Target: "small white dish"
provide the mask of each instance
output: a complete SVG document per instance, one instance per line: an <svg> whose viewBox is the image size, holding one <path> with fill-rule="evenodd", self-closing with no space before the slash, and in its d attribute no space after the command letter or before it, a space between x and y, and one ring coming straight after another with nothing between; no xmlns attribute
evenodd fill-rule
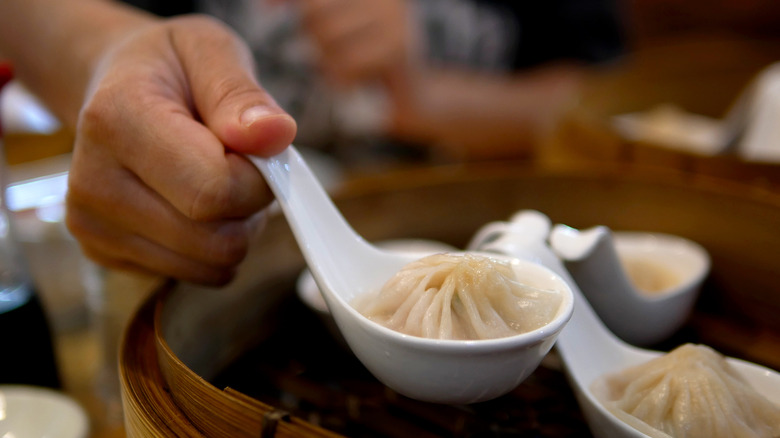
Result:
<svg viewBox="0 0 780 438"><path fill-rule="evenodd" d="M697 299L703 282L710 270L710 258L705 249L693 241L677 236L660 233L618 231L614 232L603 225L580 231L564 225L558 225L553 228L550 238L550 245L560 259L603 322L620 338L635 345L650 345L665 340L680 328L688 318Z"/></svg>
<svg viewBox="0 0 780 438"><path fill-rule="evenodd" d="M0 385L0 437L27 438L87 438L89 434L89 421L84 409L74 400L61 392L41 387L21 385Z"/></svg>

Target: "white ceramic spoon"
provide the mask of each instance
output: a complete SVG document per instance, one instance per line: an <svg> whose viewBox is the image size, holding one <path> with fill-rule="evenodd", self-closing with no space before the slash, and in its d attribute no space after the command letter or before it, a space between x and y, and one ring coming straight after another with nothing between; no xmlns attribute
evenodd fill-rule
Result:
<svg viewBox="0 0 780 438"><path fill-rule="evenodd" d="M389 387L406 396L425 401L456 404L482 401L497 397L513 389L533 371L552 346L558 334L570 317L573 306L571 291L566 283L552 271L537 264L505 256L517 273L534 286L561 290L563 301L559 313L548 325L530 332L503 338L474 341L439 340L410 336L384 327L368 319L355 310L350 303L359 295L378 291L398 270L420 256L382 250L368 243L350 227L295 148L291 146L280 154L269 159L249 157L265 177L284 213L308 265L341 332L351 349L372 374Z"/></svg>
<svg viewBox="0 0 780 438"><path fill-rule="evenodd" d="M597 400L590 388L593 381L604 375L646 362L664 353L634 347L622 341L610 332L596 315L560 261L547 245L547 240L551 227L549 219L538 211L525 211L513 216L512 232L505 233L495 240L487 243L479 249L503 253L531 260L542 264L556 272L570 284L575 296L574 313L571 319L557 340L556 347L563 360L568 377L591 430L596 437L646 437L647 435L626 424L611 413ZM770 400L780 405L780 373L746 361L729 357L728 362L757 390Z"/></svg>
<svg viewBox="0 0 780 438"><path fill-rule="evenodd" d="M666 339L680 328L688 319L699 294L700 287L710 268L710 258L705 249L694 242L682 237L659 233L641 232L614 232L604 225L582 230L559 224L552 228L548 239L550 247L559 258L599 317L612 332L628 343L640 346L651 345ZM631 272L629 263L637 263L644 276L656 280L643 283L660 288L651 293L641 289L641 276Z"/></svg>

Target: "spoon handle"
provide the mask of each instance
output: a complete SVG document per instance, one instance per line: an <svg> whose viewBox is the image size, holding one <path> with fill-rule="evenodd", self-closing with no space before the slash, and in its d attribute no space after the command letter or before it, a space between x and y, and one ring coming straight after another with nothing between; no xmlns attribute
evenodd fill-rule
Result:
<svg viewBox="0 0 780 438"><path fill-rule="evenodd" d="M249 157L265 178L281 208L310 268L316 273L347 272L356 268L354 258L342 256L345 254L353 254L357 251L368 251L371 246L351 228L294 145L291 145L279 154L266 159L254 156Z"/></svg>

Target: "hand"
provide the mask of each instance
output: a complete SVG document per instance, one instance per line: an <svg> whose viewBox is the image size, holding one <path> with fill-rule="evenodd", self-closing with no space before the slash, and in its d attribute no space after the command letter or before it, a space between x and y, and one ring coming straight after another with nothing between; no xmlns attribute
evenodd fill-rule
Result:
<svg viewBox="0 0 780 438"><path fill-rule="evenodd" d="M399 69L405 69L409 61L416 57L416 38L413 15L408 0L307 0L299 2L303 19L304 28L320 50L319 65L326 77L333 82L342 86L349 86L366 80L386 80L389 75L396 75Z"/></svg>
<svg viewBox="0 0 780 438"><path fill-rule="evenodd" d="M103 55L88 88L87 98L79 117L67 201L67 224L89 258L110 267L151 272L199 283L218 285L228 282L246 253L253 222L272 197L260 174L242 154L270 156L282 151L295 137L296 124L255 81L251 53L233 33L213 19L190 16L150 23L127 36Z"/></svg>

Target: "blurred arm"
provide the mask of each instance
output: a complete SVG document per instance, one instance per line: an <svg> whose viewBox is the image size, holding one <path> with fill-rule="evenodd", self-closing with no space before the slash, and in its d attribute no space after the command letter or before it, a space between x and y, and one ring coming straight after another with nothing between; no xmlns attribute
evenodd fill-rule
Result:
<svg viewBox="0 0 780 438"><path fill-rule="evenodd" d="M58 117L72 129L76 123L79 110L83 102L88 81L102 52L108 47L134 30L154 21L153 17L112 1L96 0L4 0L0 6L0 57L11 60L17 77L34 93L40 97Z"/></svg>
<svg viewBox="0 0 780 438"><path fill-rule="evenodd" d="M412 83L402 77L403 84L393 83L389 85L393 105L387 130L389 135L407 141L430 145L439 154L448 159L473 160L493 158L523 157L532 153L533 143L543 133L576 101L582 76L582 68L569 64L543 66L526 72L508 73L469 72L456 69L432 69L414 73L416 78Z"/></svg>
<svg viewBox="0 0 780 438"><path fill-rule="evenodd" d="M533 58L539 66L524 68L509 64L513 63L517 22L496 11L478 11L476 2L431 2L439 8L422 13L418 4L408 0L308 0L301 3L305 27L320 50L319 67L335 87L358 87L365 83L382 83L387 93L390 113L383 133L399 141L431 147L434 153L455 160L527 156L537 136L553 123L576 100L582 69L574 62L552 64L547 58L563 52L551 51ZM422 26L430 21L437 32L438 54L446 53L457 58L444 63L430 59L425 48L431 42ZM470 40L463 41L464 30L458 20L463 15L474 19L467 26L472 35ZM502 32L494 31L500 23ZM459 13L451 11L456 7L461 8ZM494 53L484 53L490 47Z"/></svg>

